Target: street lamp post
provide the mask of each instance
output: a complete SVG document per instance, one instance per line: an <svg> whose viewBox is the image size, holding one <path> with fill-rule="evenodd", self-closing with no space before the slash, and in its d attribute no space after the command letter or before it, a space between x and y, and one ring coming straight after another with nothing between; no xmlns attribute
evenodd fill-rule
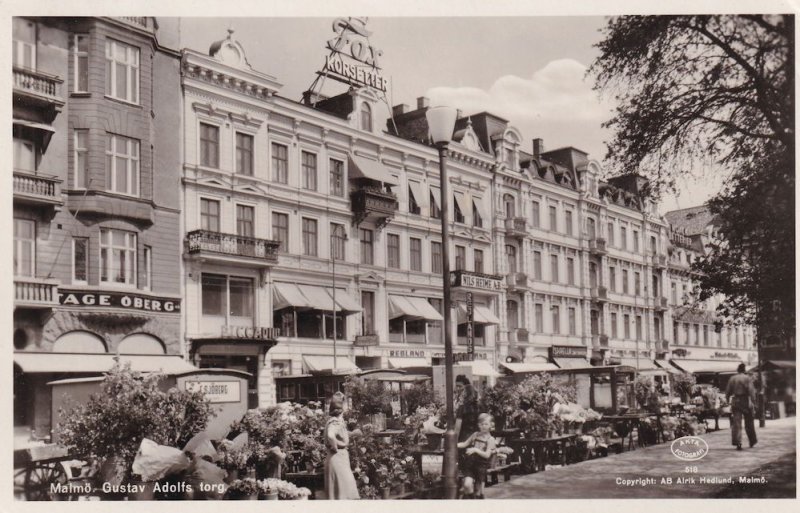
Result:
<svg viewBox="0 0 800 513"><path fill-rule="evenodd" d="M440 169L441 218L442 238L442 273L443 281L445 368L445 395L447 418L447 427L444 437L444 451L443 470L445 499L455 499L457 495L457 436L455 430L453 357L451 317L451 297L449 252L448 189L446 162L448 145L452 137L457 115L456 109L446 107L435 107L427 110L426 115L431 137L438 150Z"/></svg>

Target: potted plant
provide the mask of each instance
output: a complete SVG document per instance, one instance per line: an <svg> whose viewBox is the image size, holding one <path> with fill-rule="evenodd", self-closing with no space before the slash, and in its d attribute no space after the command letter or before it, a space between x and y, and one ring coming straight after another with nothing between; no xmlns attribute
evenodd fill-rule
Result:
<svg viewBox="0 0 800 513"><path fill-rule="evenodd" d="M252 456L252 450L249 444L242 447L235 447L231 440L221 440L218 450L219 459L217 464L227 472L226 482L231 483L237 480L241 477L246 477L248 464Z"/></svg>
<svg viewBox="0 0 800 513"><path fill-rule="evenodd" d="M264 479L257 482L259 489L259 495L266 500L279 500L279 492L274 479Z"/></svg>
<svg viewBox="0 0 800 513"><path fill-rule="evenodd" d="M225 497L229 500L257 500L259 495L260 489L257 481L252 478L245 478L243 479L237 479L230 484L226 492Z"/></svg>
<svg viewBox="0 0 800 513"><path fill-rule="evenodd" d="M353 410L360 416L363 423L369 423L378 431L386 430L386 415L392 413L392 392L381 381L364 379L356 376L350 376L345 383L345 392L351 402Z"/></svg>

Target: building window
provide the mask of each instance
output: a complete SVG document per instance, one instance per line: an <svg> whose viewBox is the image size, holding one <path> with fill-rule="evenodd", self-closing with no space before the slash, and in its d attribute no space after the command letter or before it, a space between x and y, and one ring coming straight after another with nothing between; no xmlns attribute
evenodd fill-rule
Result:
<svg viewBox="0 0 800 513"><path fill-rule="evenodd" d="M151 290L152 284L152 250L150 246L144 246L143 251L144 275L144 281L143 286L144 290Z"/></svg>
<svg viewBox="0 0 800 513"><path fill-rule="evenodd" d="M89 41L89 36L84 34L73 34L73 66L74 70L73 81L73 92L80 93L88 92L88 73L89 55L88 51Z"/></svg>
<svg viewBox="0 0 800 513"><path fill-rule="evenodd" d="M461 223L465 223L465 217L461 209L457 200L456 196L454 194L453 198L454 216L454 222Z"/></svg>
<svg viewBox="0 0 800 513"><path fill-rule="evenodd" d="M30 277L34 276L35 270L35 260L36 246L35 242L36 234L36 226L35 221L14 218L14 275L19 276Z"/></svg>
<svg viewBox="0 0 800 513"><path fill-rule="evenodd" d="M455 270L466 270L466 247L457 245L455 247Z"/></svg>
<svg viewBox="0 0 800 513"><path fill-rule="evenodd" d="M431 265L433 273L442 273L442 246L440 242L431 242Z"/></svg>
<svg viewBox="0 0 800 513"><path fill-rule="evenodd" d="M657 241L655 236L650 236L650 250L653 255L657 254Z"/></svg>
<svg viewBox="0 0 800 513"><path fill-rule="evenodd" d="M628 340L631 338L630 335L630 322L631 322L629 314L624 314L623 319L624 339Z"/></svg>
<svg viewBox="0 0 800 513"><path fill-rule="evenodd" d="M519 326L519 312L518 303L513 300L507 300L506 305L506 309L508 322L508 326L509 330L516 330Z"/></svg>
<svg viewBox="0 0 800 513"><path fill-rule="evenodd" d="M709 343L709 329L708 325L704 325L703 328L703 345L708 347Z"/></svg>
<svg viewBox="0 0 800 513"><path fill-rule="evenodd" d="M288 148L284 145L276 143L272 143L271 146L272 156L271 160L272 164L272 180L279 183L286 184L288 183Z"/></svg>
<svg viewBox="0 0 800 513"><path fill-rule="evenodd" d="M540 302L534 305L535 320L535 326L534 328L537 333L543 333L544 330L543 325L543 306Z"/></svg>
<svg viewBox="0 0 800 513"><path fill-rule="evenodd" d="M422 256L421 239L415 238L410 238L410 242L409 246L410 252L410 269L413 271L422 271Z"/></svg>
<svg viewBox="0 0 800 513"><path fill-rule="evenodd" d="M611 291L612 292L616 292L616 268L610 265L609 270L609 287Z"/></svg>
<svg viewBox="0 0 800 513"><path fill-rule="evenodd" d="M635 253L638 253L640 250L639 237L639 233L636 229L633 232L633 248Z"/></svg>
<svg viewBox="0 0 800 513"><path fill-rule="evenodd" d="M303 254L307 256L317 256L317 220L303 217L302 220L302 230Z"/></svg>
<svg viewBox="0 0 800 513"><path fill-rule="evenodd" d="M654 274L652 276L652 296L656 298L659 296L659 279L658 275Z"/></svg>
<svg viewBox="0 0 800 513"><path fill-rule="evenodd" d="M628 274L629 274L628 270L623 270L622 273L622 281L623 293L628 294L630 295Z"/></svg>
<svg viewBox="0 0 800 513"><path fill-rule="evenodd" d="M657 345L662 340L661 327L661 322L660 318L656 317L654 317L654 326L655 338Z"/></svg>
<svg viewBox="0 0 800 513"><path fill-rule="evenodd" d="M484 256L482 250L475 249L473 252L474 266L474 271L477 273L484 273Z"/></svg>
<svg viewBox="0 0 800 513"><path fill-rule="evenodd" d="M509 194L505 194L503 198L505 211L506 219L511 219L515 217L515 197Z"/></svg>
<svg viewBox="0 0 800 513"><path fill-rule="evenodd" d="M254 138L250 135L236 132L236 172L243 175L252 176L254 172L254 161L253 156Z"/></svg>
<svg viewBox="0 0 800 513"><path fill-rule="evenodd" d="M673 322L673 343L675 344L679 344L679 323L677 322Z"/></svg>
<svg viewBox="0 0 800 513"><path fill-rule="evenodd" d="M200 165L212 168L219 168L219 127L205 123L200 123Z"/></svg>
<svg viewBox="0 0 800 513"><path fill-rule="evenodd" d="M247 318L252 318L254 311L254 291L253 280L249 278L240 278L214 274L202 273L202 315L213 316Z"/></svg>
<svg viewBox="0 0 800 513"><path fill-rule="evenodd" d="M540 203L537 201L532 201L532 223L534 228L540 228Z"/></svg>
<svg viewBox="0 0 800 513"><path fill-rule="evenodd" d="M431 189L429 198L430 212L430 218L441 219L441 210L438 204L433 191Z"/></svg>
<svg viewBox="0 0 800 513"><path fill-rule="evenodd" d="M418 201L414 194L413 189L410 185L408 188L409 212L411 214L419 215L421 213L421 209L419 205ZM417 190L419 190L419 187L417 183Z"/></svg>
<svg viewBox="0 0 800 513"><path fill-rule="evenodd" d="M634 276L634 287L635 293L638 297L642 295L641 286L641 273L635 271Z"/></svg>
<svg viewBox="0 0 800 513"><path fill-rule="evenodd" d="M567 280L569 285L575 285L575 261L573 257L568 257L566 261L567 263Z"/></svg>
<svg viewBox="0 0 800 513"><path fill-rule="evenodd" d="M375 310L375 294L371 291L361 291L362 321L362 335L370 335L375 334L374 320Z"/></svg>
<svg viewBox="0 0 800 513"><path fill-rule="evenodd" d="M110 229L101 229L100 247L101 271L100 282L115 283L129 285L135 285L136 269L136 233Z"/></svg>
<svg viewBox="0 0 800 513"><path fill-rule="evenodd" d="M673 305L677 305L677 286L675 282L671 282L671 297L672 303Z"/></svg>
<svg viewBox="0 0 800 513"><path fill-rule="evenodd" d="M559 274L558 255L550 255L551 265L551 282L555 283L559 282Z"/></svg>
<svg viewBox="0 0 800 513"><path fill-rule="evenodd" d="M72 283L86 284L88 280L89 239L81 237L73 237L72 242Z"/></svg>
<svg viewBox="0 0 800 513"><path fill-rule="evenodd" d="M610 221L607 226L607 230L608 244L612 246L615 245L615 241L614 224Z"/></svg>
<svg viewBox="0 0 800 513"><path fill-rule="evenodd" d="M317 191L317 158L316 154L304 151L303 151L301 156L302 164L302 188L308 190Z"/></svg>
<svg viewBox="0 0 800 513"><path fill-rule="evenodd" d="M371 132L373 128L372 123L372 113L371 108L369 104L363 101L361 108L360 117L360 124L362 130Z"/></svg>
<svg viewBox="0 0 800 513"><path fill-rule="evenodd" d="M636 340L642 340L642 316L638 314L635 318L635 320Z"/></svg>
<svg viewBox="0 0 800 513"><path fill-rule="evenodd" d="M599 310L590 310L590 331L591 335L599 335Z"/></svg>
<svg viewBox="0 0 800 513"><path fill-rule="evenodd" d="M481 228L483 227L483 221L478 208L477 203L473 200L473 210L472 214L473 226Z"/></svg>
<svg viewBox="0 0 800 513"><path fill-rule="evenodd" d="M374 259L373 247L374 235L372 230L360 228L359 230L360 240L360 260L362 264L373 265Z"/></svg>
<svg viewBox="0 0 800 513"><path fill-rule="evenodd" d="M113 40L107 40L105 45L106 55L106 95L118 99L133 103L139 103L139 49L129 45Z"/></svg>
<svg viewBox="0 0 800 513"><path fill-rule="evenodd" d="M16 137L13 137L13 144L14 169L32 171L36 170L37 152L36 144L34 142ZM14 130L16 135L18 128L15 126Z"/></svg>
<svg viewBox="0 0 800 513"><path fill-rule="evenodd" d="M594 262L589 262L589 280L591 288L596 288L598 285L598 265Z"/></svg>
<svg viewBox="0 0 800 513"><path fill-rule="evenodd" d="M36 70L36 24L30 21L22 18L12 18L13 22L12 35L12 59L14 67L22 68L32 70Z"/></svg>
<svg viewBox="0 0 800 513"><path fill-rule="evenodd" d="M334 260L345 260L345 253L346 233L344 225L336 223L331 223L330 226L331 240L332 256Z"/></svg>
<svg viewBox="0 0 800 513"><path fill-rule="evenodd" d="M560 334L560 307L556 305L551 306L552 316L552 330L553 334Z"/></svg>
<svg viewBox="0 0 800 513"><path fill-rule="evenodd" d="M107 138L106 152L107 162L106 187L109 191L138 197L139 185L139 168L140 144L138 140L108 133Z"/></svg>
<svg viewBox="0 0 800 513"><path fill-rule="evenodd" d="M273 212L272 215L272 239L280 243L279 251L288 252L289 236L289 223L288 214Z"/></svg>
<svg viewBox="0 0 800 513"><path fill-rule="evenodd" d="M201 229L206 231L219 232L220 230L220 201L201 198L200 204L201 208L200 215L201 219Z"/></svg>
<svg viewBox="0 0 800 513"><path fill-rule="evenodd" d="M700 328L699 324L694 324L694 345L700 345ZM738 345L738 331L737 333L737 347Z"/></svg>
<svg viewBox="0 0 800 513"><path fill-rule="evenodd" d="M568 236L572 236L573 234L573 216L572 211L567 210L566 212L565 210L565 231Z"/></svg>
<svg viewBox="0 0 800 513"><path fill-rule="evenodd" d="M577 335L576 312L576 308L570 306L568 310L569 334L572 335Z"/></svg>
<svg viewBox="0 0 800 513"><path fill-rule="evenodd" d="M684 323L685 340L685 344L688 345L690 344L690 336L691 332L689 323Z"/></svg>
<svg viewBox="0 0 800 513"><path fill-rule="evenodd" d="M88 130L84 129L76 129L74 132L74 188L84 189L88 187L88 175L89 171L88 164Z"/></svg>
<svg viewBox="0 0 800 513"><path fill-rule="evenodd" d="M517 264L516 247L512 245L506 245L505 248L506 255L508 268L508 274L513 274L517 272Z"/></svg>
<svg viewBox="0 0 800 513"><path fill-rule="evenodd" d="M611 313L610 315L611 331L611 336L613 339L617 339L618 335L618 323L617 314L615 313Z"/></svg>
<svg viewBox="0 0 800 513"><path fill-rule="evenodd" d="M627 250L628 248L627 233L627 228L623 226L621 227L620 228L620 247L623 249Z"/></svg>
<svg viewBox="0 0 800 513"><path fill-rule="evenodd" d="M549 206L549 229L554 232L558 231L557 222L557 208L554 206Z"/></svg>
<svg viewBox="0 0 800 513"><path fill-rule="evenodd" d="M254 207L243 205L236 205L237 235L248 237L254 237Z"/></svg>
<svg viewBox="0 0 800 513"><path fill-rule="evenodd" d="M533 262L534 278L538 280L542 280L542 253L539 251L533 251Z"/></svg>
<svg viewBox="0 0 800 513"><path fill-rule="evenodd" d="M344 162L336 159L330 159L329 163L330 169L330 194L335 196L344 197Z"/></svg>
<svg viewBox="0 0 800 513"><path fill-rule="evenodd" d="M400 242L399 235L395 234L387 234L387 266L396 269L400 267Z"/></svg>
<svg viewBox="0 0 800 513"><path fill-rule="evenodd" d="M587 236L590 240L594 240L597 236L596 231L596 222L594 218L590 217L588 218L587 219Z"/></svg>

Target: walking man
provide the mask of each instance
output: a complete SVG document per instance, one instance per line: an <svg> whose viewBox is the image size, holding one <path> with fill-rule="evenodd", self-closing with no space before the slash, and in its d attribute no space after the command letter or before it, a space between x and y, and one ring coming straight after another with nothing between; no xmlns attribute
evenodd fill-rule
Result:
<svg viewBox="0 0 800 513"><path fill-rule="evenodd" d="M745 429L751 449L757 442L754 421L754 407L756 399L756 392L752 380L745 373L746 366L742 362L737 369L738 373L729 380L726 391L727 400L731 406L731 414L732 412L731 424L732 444L737 447L737 450L741 450L742 440L741 429L742 419L744 418Z"/></svg>

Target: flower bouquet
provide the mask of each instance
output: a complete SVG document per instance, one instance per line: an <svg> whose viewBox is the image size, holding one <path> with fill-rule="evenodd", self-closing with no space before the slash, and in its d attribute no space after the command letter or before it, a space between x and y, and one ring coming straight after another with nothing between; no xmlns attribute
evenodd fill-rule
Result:
<svg viewBox="0 0 800 513"><path fill-rule="evenodd" d="M225 496L226 499L231 500L257 500L261 489L257 481L252 478L245 478L233 481L227 489Z"/></svg>
<svg viewBox="0 0 800 513"><path fill-rule="evenodd" d="M262 490L269 490L277 494L279 499L284 500L301 500L308 499L312 492L307 488L303 487L298 487L294 484L284 480L272 478L268 478L259 482Z"/></svg>

